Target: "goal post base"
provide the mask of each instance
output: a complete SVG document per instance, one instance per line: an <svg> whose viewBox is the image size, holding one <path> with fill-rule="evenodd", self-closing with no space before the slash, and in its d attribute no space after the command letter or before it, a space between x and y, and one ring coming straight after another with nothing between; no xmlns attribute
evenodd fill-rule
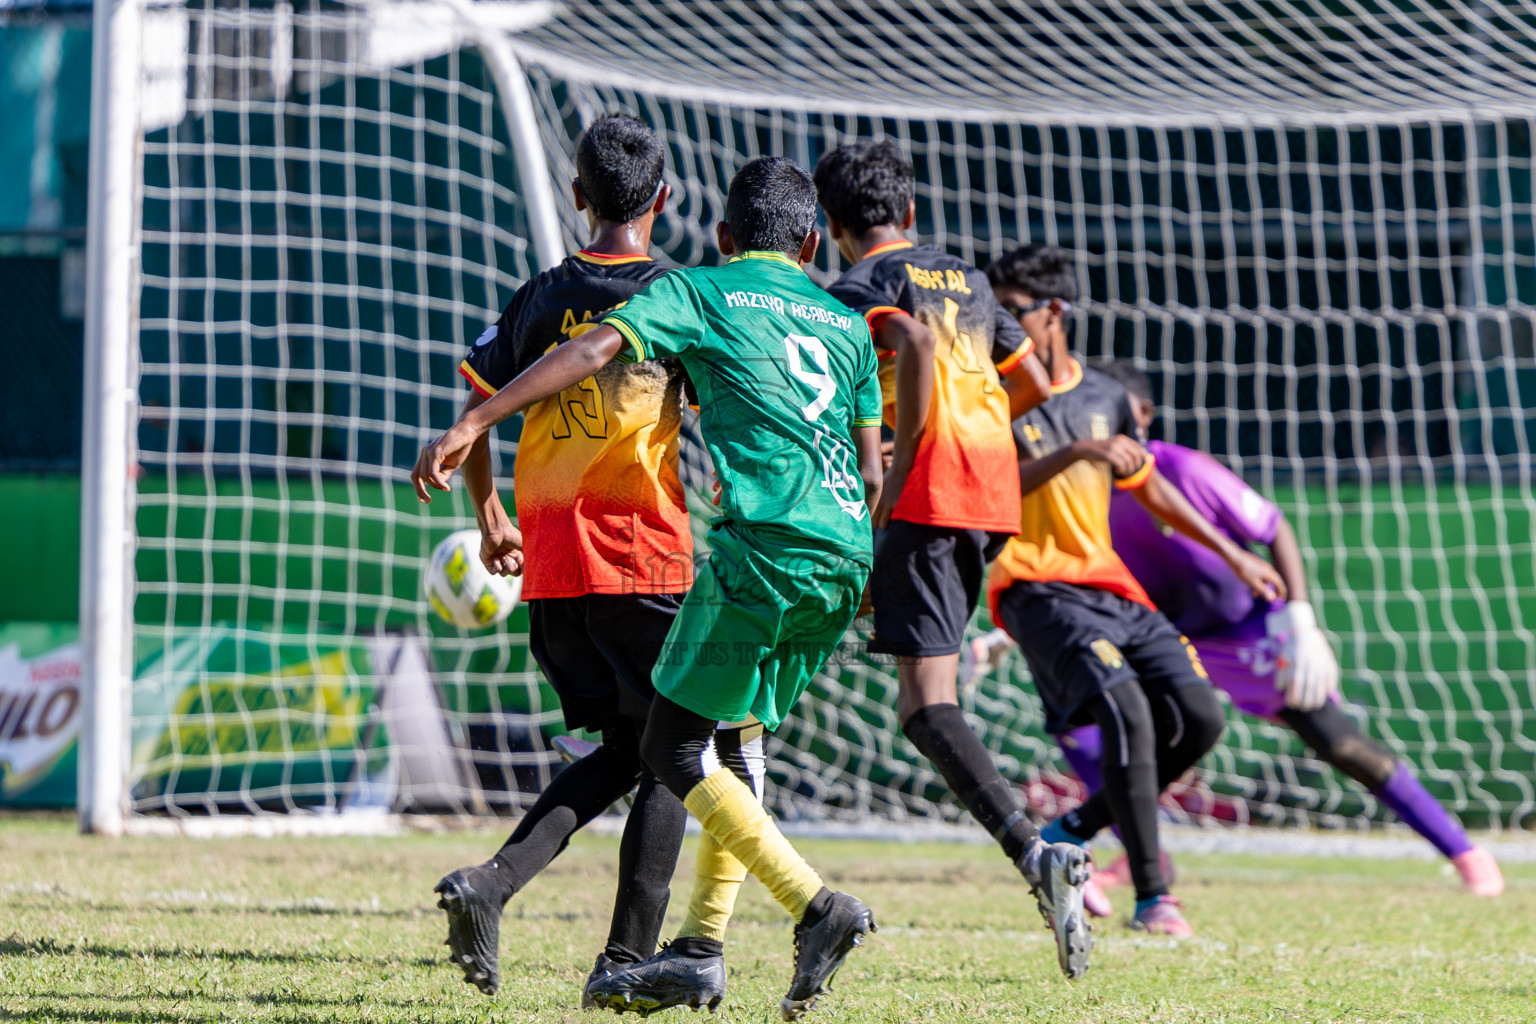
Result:
<svg viewBox="0 0 1536 1024"><path fill-rule="evenodd" d="M385 837L402 835L409 831L402 823L402 815L361 813L324 814L294 813L290 814L224 815L189 817L151 816L130 816L125 823L124 835L147 837L178 837L202 839L302 837Z"/></svg>

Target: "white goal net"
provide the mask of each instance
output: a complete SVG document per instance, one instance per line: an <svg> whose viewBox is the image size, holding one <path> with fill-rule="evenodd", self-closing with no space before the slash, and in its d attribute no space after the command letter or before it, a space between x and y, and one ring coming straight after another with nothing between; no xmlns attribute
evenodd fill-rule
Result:
<svg viewBox="0 0 1536 1024"><path fill-rule="evenodd" d="M542 4L202 4L152 10L141 184L142 287L138 295L137 550L130 799L136 814L514 810L547 780L561 718L526 651L525 615L488 634L463 634L436 621L419 598L419 573L436 539L473 522L459 492L422 509L407 482L419 444L450 422L464 394L453 370L464 348L539 263L527 240L549 210L530 206L510 125L527 116L556 196L565 195L576 135L597 113L632 111L665 135L675 200L656 230L657 253L684 265L710 262L726 182L745 159L778 152L810 166L832 145L878 134L901 142L918 168L918 234L981 266L1018 242L1045 241L1073 250L1084 290L1073 325L1080 355L1135 357L1157 383L1163 437L1208 450L1282 505L1302 540L1321 621L1339 643L1346 696L1365 728L1417 766L1430 789L1472 826L1524 825L1532 810L1536 737L1536 499L1531 498L1536 270L1531 191L1536 9L1501 3L1299 3L705 2L617 0L557 5L541 25L505 35L532 104L505 96L473 20ZM893 674L859 655L852 635L847 656L830 665L776 739L773 805L799 819L956 819L964 815L896 727ZM1386 813L1275 725L1232 714L1230 732L1169 809L1202 820L1366 826ZM962 698L1008 776L1047 815L1079 795L1046 736L1022 660L1013 657ZM559 207L565 242L584 243L584 221ZM835 251L824 245L817 277L839 274ZM693 452L691 483L702 492L707 469ZM513 431L496 448L509 471Z"/></svg>

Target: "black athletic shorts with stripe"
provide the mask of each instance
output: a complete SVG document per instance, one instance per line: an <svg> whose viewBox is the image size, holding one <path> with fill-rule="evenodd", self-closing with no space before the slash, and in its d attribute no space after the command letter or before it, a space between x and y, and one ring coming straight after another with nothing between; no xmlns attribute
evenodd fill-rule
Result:
<svg viewBox="0 0 1536 1024"><path fill-rule="evenodd" d="M1211 685L1194 647L1161 612L1105 590L1061 582L1018 581L997 598L998 621L1023 652L1046 712L1045 731L1055 735L1092 721L1086 706L1094 699L1129 681L1140 681L1149 694L1189 685Z"/></svg>

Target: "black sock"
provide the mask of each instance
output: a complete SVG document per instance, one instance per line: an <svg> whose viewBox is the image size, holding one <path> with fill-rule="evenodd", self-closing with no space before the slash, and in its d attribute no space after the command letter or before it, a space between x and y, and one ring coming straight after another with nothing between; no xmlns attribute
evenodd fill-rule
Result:
<svg viewBox="0 0 1536 1024"><path fill-rule="evenodd" d="M1165 789L1198 763L1219 741L1225 728L1224 712L1213 688L1207 685L1186 685L1169 690L1148 692L1157 738L1156 755L1159 791Z"/></svg>
<svg viewBox="0 0 1536 1024"><path fill-rule="evenodd" d="M1103 788L1060 822L1067 832L1088 840L1110 822L1118 823L1138 901L1167 893L1168 889L1161 870L1158 841L1159 764L1156 752L1156 730L1147 696L1137 683L1126 683L1098 697L1088 708L1103 736L1102 770Z"/></svg>
<svg viewBox="0 0 1536 1024"><path fill-rule="evenodd" d="M1117 815L1103 787L1080 806L1058 819L1058 824L1070 834L1086 841L1090 841L1103 829L1117 823Z"/></svg>
<svg viewBox="0 0 1536 1024"><path fill-rule="evenodd" d="M669 888L683 838L688 813L682 803L647 770L643 775L623 832L619 856L619 879L606 951L608 958L620 962L636 962L650 957L656 950L669 896Z"/></svg>
<svg viewBox="0 0 1536 1024"><path fill-rule="evenodd" d="M573 834L634 787L642 771L633 739L611 745L606 741L591 754L564 768L550 783L491 862L503 887L500 897L504 902L527 884L565 848Z"/></svg>
<svg viewBox="0 0 1536 1024"><path fill-rule="evenodd" d="M682 800L703 780L709 766L707 754L718 721L698 714L658 694L653 701L641 741L642 761L672 793Z"/></svg>
<svg viewBox="0 0 1536 1024"><path fill-rule="evenodd" d="M1119 824L1137 900L1143 900L1168 893L1168 887L1162 873L1159 855L1157 810L1158 792L1155 761L1130 762L1122 768L1119 764L1105 766L1103 794L1112 808L1115 819Z"/></svg>
<svg viewBox="0 0 1536 1024"><path fill-rule="evenodd" d="M1222 709L1209 685L1168 686L1163 679L1142 680L1139 692L1127 687L1118 687L1091 708L1104 740L1102 789L1076 810L1061 818L1060 825L1071 834L1087 840L1112 823L1119 823L1138 900L1167 893L1156 842L1156 796L1194 765L1219 739L1225 724ZM1148 763L1148 745L1145 741L1149 728L1153 739L1152 763ZM1110 786L1112 772L1118 781Z"/></svg>
<svg viewBox="0 0 1536 1024"><path fill-rule="evenodd" d="M1009 785L1000 775L990 753L966 722L960 707L952 704L935 704L922 707L903 724L903 732L943 775L949 787L982 826L998 841L1009 858L1017 864L1039 833L1020 808Z"/></svg>
<svg viewBox="0 0 1536 1024"><path fill-rule="evenodd" d="M1113 811L1109 809L1107 799L1100 797L1098 793L1093 796L1097 803L1085 803L1078 808L1068 812L1058 819L1056 824L1069 834L1087 842L1091 841L1102 828L1113 822ZM1098 815L1094 812L1102 806L1105 820L1102 824L1098 823ZM1090 818L1084 819L1084 811L1089 812Z"/></svg>
<svg viewBox="0 0 1536 1024"><path fill-rule="evenodd" d="M809 903L801 922L802 926L813 925L828 913L832 907L832 892L827 887L823 886Z"/></svg>
<svg viewBox="0 0 1536 1024"><path fill-rule="evenodd" d="M681 937L673 940L669 947L673 951L685 956L696 958L710 958L723 956L723 944L720 940L697 937Z"/></svg>

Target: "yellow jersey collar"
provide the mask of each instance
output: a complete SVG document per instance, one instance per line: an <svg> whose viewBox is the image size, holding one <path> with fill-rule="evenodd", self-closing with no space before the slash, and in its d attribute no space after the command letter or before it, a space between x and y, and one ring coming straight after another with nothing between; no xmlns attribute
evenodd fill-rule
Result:
<svg viewBox="0 0 1536 1024"><path fill-rule="evenodd" d="M782 253L770 251L748 251L736 255L729 258L728 263L734 263L741 260L751 259L782 263L796 270L802 270L800 264Z"/></svg>

